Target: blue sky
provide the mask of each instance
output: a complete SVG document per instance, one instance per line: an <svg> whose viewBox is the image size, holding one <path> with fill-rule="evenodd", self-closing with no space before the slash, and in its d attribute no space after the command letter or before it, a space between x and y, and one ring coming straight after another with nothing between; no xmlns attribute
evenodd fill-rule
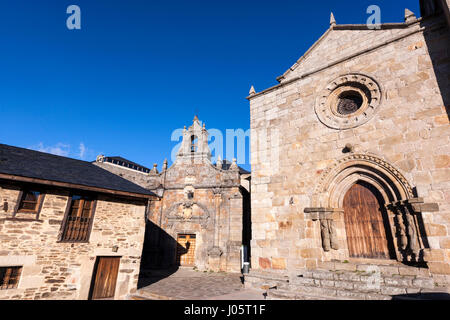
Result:
<svg viewBox="0 0 450 320"><path fill-rule="evenodd" d="M259 91L277 84L276 78L291 66L328 28L330 11L334 12L338 24L365 23L368 17L367 6L375 4L381 8L382 22L402 22L406 6L419 16L419 0L373 1L176 1L113 0L3 0L0 4L0 143L57 153L85 160L94 160L99 153L111 156L119 155L149 167L169 157L176 142L170 140L173 131L191 123L196 113L209 129L249 129L249 102L245 99L252 84ZM74 4L81 8L81 30L68 30L66 26L67 7Z"/></svg>

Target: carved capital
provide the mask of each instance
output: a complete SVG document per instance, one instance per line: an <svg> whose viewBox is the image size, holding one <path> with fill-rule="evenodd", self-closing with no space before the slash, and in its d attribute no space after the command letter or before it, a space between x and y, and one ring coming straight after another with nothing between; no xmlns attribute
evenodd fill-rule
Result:
<svg viewBox="0 0 450 320"><path fill-rule="evenodd" d="M333 220L333 214L337 212L342 212L342 210L341 209L327 208L304 208L305 218L313 220L322 220L324 219Z"/></svg>
<svg viewBox="0 0 450 320"><path fill-rule="evenodd" d="M424 198L412 198L407 201L408 203L411 207L414 212L414 213L423 212L435 212L439 211L439 205L436 203L425 203L423 199Z"/></svg>

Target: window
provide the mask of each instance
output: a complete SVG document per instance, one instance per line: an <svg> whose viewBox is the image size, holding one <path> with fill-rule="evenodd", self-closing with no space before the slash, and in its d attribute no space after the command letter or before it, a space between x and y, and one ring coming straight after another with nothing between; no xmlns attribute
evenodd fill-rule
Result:
<svg viewBox="0 0 450 320"><path fill-rule="evenodd" d="M363 98L359 92L351 90L343 92L339 97L338 100L337 112L341 115L347 115L352 114L359 110L363 104L364 101Z"/></svg>
<svg viewBox="0 0 450 320"><path fill-rule="evenodd" d="M22 195L19 203L17 212L33 213L37 213L39 212L42 199L43 196L41 192L37 191L27 190L22 191Z"/></svg>
<svg viewBox="0 0 450 320"><path fill-rule="evenodd" d="M319 94L315 107L316 114L320 121L326 126L330 128L342 130L355 128L364 124L372 118L381 105L383 98L383 94L380 86L376 80L368 76L357 73L351 73L335 79L326 86Z"/></svg>
<svg viewBox="0 0 450 320"><path fill-rule="evenodd" d="M197 152L198 144L198 138L194 135L192 135L191 138L191 152L193 153Z"/></svg>
<svg viewBox="0 0 450 320"><path fill-rule="evenodd" d="M0 290L13 289L17 288L18 286L19 279L22 271L22 267L18 266L16 267L0 267Z"/></svg>
<svg viewBox="0 0 450 320"><path fill-rule="evenodd" d="M93 220L94 206L95 203L94 200L88 197L78 196L72 196L69 206L64 225L61 241L74 242L86 242L89 240L89 236L91 225Z"/></svg>

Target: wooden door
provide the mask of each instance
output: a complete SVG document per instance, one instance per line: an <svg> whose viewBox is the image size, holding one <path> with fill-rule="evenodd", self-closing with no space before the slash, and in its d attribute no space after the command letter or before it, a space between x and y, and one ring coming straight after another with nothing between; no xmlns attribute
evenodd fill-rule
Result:
<svg viewBox="0 0 450 320"><path fill-rule="evenodd" d="M394 258L392 249L393 245L389 225L387 214L380 194L373 186L363 183L357 183L347 192L344 198L344 215L348 246L350 257L387 259Z"/></svg>
<svg viewBox="0 0 450 320"><path fill-rule="evenodd" d="M177 264L183 266L194 266L195 262L195 253L196 235L192 234L179 234L177 241Z"/></svg>
<svg viewBox="0 0 450 320"><path fill-rule="evenodd" d="M91 288L91 299L107 299L114 298L115 291L118 273L120 262L120 257L98 257L96 263L94 270L93 281Z"/></svg>

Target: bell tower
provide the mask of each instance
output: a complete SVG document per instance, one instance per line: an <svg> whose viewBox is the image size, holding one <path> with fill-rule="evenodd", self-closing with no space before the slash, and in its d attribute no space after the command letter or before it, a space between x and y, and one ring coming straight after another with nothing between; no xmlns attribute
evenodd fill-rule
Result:
<svg viewBox="0 0 450 320"><path fill-rule="evenodd" d="M205 123L203 126L196 115L193 120L193 123L187 130L184 126L183 135L183 140L180 148L177 154L176 162L189 163L196 162L194 163L211 162L211 152L208 145L208 133L205 127Z"/></svg>

